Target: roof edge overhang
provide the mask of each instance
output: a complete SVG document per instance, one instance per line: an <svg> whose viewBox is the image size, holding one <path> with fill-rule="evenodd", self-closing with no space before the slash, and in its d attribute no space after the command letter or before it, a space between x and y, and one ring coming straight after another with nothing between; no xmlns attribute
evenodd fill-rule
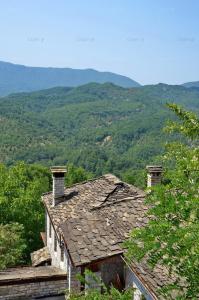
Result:
<svg viewBox="0 0 199 300"><path fill-rule="evenodd" d="M119 252L109 256L107 256L100 258L98 258L94 260L92 260L88 262L80 264L74 264L75 267L85 267L89 265L104 261L108 259L112 258L116 256L122 256L123 252L124 251L117 251Z"/></svg>
<svg viewBox="0 0 199 300"><path fill-rule="evenodd" d="M134 276L136 285L138 284L139 288L141 286L145 291L145 293L149 296L151 297L146 299L148 300L159 300L159 299L154 291L150 288L148 284L141 279L139 275L136 271L132 266L132 265L129 264L126 259L122 256L123 261L124 261L127 266L132 272Z"/></svg>
<svg viewBox="0 0 199 300"><path fill-rule="evenodd" d="M63 234L61 232L57 232L54 225L50 214L47 206L45 203L45 201L43 201L46 211L50 219L54 230L56 234L58 242L60 239L60 235L62 236L63 240L67 250L68 250L69 257L73 266L75 266L74 262L73 261L69 250L65 239Z"/></svg>

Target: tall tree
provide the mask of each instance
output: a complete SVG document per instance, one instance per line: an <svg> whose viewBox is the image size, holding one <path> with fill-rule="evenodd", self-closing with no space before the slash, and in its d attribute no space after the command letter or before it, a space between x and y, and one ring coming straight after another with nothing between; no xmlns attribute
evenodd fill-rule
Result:
<svg viewBox="0 0 199 300"><path fill-rule="evenodd" d="M167 145L167 149L163 158L169 167L165 174L165 183L154 188L147 198L147 202L151 207L148 212L150 219L147 226L141 229L133 230L129 239L125 244L128 249L128 258L139 260L145 259L152 267L158 264L165 265L176 277L176 282L166 286L160 291L167 299L172 299L173 291L178 292L174 299L199 299L199 201L199 149L198 145L199 139L199 120L195 114L186 111L174 104L170 104L169 107L179 118L179 122L171 122L166 129L170 132L178 132L187 138L186 143L174 143Z"/></svg>
<svg viewBox="0 0 199 300"><path fill-rule="evenodd" d="M27 245L25 253L25 260L30 259L30 252L39 248L41 243L40 234L44 227L44 212L41 200L41 194L50 190L51 176L47 168L36 165L29 165L21 162L10 168L0 164L0 224L8 224L12 222L16 222L23 225L23 236Z"/></svg>
<svg viewBox="0 0 199 300"><path fill-rule="evenodd" d="M10 266L14 266L16 264L21 262L21 258L26 246L25 247L25 242L23 238L22 237L23 230L23 226L17 223L12 223L4 225L0 224L0 270Z"/></svg>
<svg viewBox="0 0 199 300"><path fill-rule="evenodd" d="M67 167L67 176L65 178L66 185L69 186L74 185L72 184L78 183L91 179L93 177L92 173L88 172L84 169L81 167L77 167L72 164L68 164Z"/></svg>

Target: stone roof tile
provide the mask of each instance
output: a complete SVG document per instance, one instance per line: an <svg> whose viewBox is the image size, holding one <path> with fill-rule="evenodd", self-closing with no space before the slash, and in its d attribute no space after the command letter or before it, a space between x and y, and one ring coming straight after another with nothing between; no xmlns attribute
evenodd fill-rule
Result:
<svg viewBox="0 0 199 300"><path fill-rule="evenodd" d="M60 203L53 207L52 204L52 193L43 194L43 200L56 230L63 235L74 264L77 266L86 261L86 263L119 253L124 252L120 244L128 235L130 230L147 222L145 215L145 206L144 201L145 193L139 189L123 182L118 178L110 173L99 178L75 185L65 189L65 195ZM85 248L89 249L86 254L83 250Z"/></svg>
<svg viewBox="0 0 199 300"><path fill-rule="evenodd" d="M32 266L37 267L35 266L40 266L45 263L50 263L51 261L50 253L49 252L47 247L44 247L36 251L31 253L31 256Z"/></svg>

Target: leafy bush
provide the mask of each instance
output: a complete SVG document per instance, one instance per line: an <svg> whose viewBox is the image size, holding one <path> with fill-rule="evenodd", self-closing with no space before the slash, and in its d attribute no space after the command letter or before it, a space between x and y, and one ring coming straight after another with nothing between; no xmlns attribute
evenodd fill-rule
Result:
<svg viewBox="0 0 199 300"><path fill-rule="evenodd" d="M132 300L133 298L133 289L131 289L125 290L121 292L112 286L109 290L106 286L105 286L101 280L92 272L90 270L86 269L84 275L85 276L78 276L78 278L82 284L86 285L87 289L82 292L76 293L72 293L67 296L67 299L72 300ZM98 285L98 288L92 288L93 282ZM89 281L84 279L87 275L91 280Z"/></svg>
<svg viewBox="0 0 199 300"><path fill-rule="evenodd" d="M22 237L23 235L23 226L17 223L12 223L4 225L0 224L0 270L4 269L7 267L13 266L16 264L21 262L21 259L25 249L26 248L25 241Z"/></svg>

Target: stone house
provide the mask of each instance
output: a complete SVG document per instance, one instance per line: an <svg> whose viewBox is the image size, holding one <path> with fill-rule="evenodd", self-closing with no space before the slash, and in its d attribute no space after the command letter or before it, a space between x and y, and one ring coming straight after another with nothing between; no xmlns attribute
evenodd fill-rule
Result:
<svg viewBox="0 0 199 300"><path fill-rule="evenodd" d="M147 222L146 212L148 208L145 203L145 192L134 186L123 182L112 174L108 174L73 186L69 188L65 188L64 183L64 176L67 170L62 167L51 167L53 182L53 191L43 195L42 200L44 204L46 220L45 231L42 235L45 247L31 254L33 266L40 266L48 264L66 271L67 275L66 287L70 292L72 288L78 290L86 289L88 286L81 286L76 277L77 273L84 274L85 269L89 269L95 273L108 286L112 285L120 289L130 286L135 287L135 300L146 299L159 299L156 292L159 287L169 278L161 267L153 272L147 266L133 262L129 266L125 261L123 254L124 250L121 244L128 236L131 229L144 226ZM148 169L148 185L149 187L160 182L162 170L160 166L150 166Z"/></svg>

